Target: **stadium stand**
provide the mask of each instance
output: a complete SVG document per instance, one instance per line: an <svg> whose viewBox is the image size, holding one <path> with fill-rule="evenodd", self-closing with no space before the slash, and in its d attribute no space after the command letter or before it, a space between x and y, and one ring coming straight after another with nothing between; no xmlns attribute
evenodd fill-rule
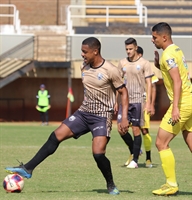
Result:
<svg viewBox="0 0 192 200"><path fill-rule="evenodd" d="M155 0L157 1L149 0L141 0L142 4L146 6L148 11L148 26L149 28L147 33L149 34L150 28L151 27L156 23L163 21L168 23L171 25L173 32L174 35L192 35L192 1L190 0L177 0L173 1Z"/></svg>
<svg viewBox="0 0 192 200"><path fill-rule="evenodd" d="M118 34L129 33L134 34L134 31L136 31L135 27L137 27L137 32L139 31L140 34L145 34L144 22L142 9L141 11L142 19L140 17L139 12L139 8L136 4L137 1L133 0L121 1L112 0L98 1L86 0L85 3L86 4L85 11L85 20L87 24L86 26L76 26L75 29L75 33L97 33L95 34L102 33L106 34L111 33ZM125 27L129 26L130 28L129 29L125 28Z"/></svg>

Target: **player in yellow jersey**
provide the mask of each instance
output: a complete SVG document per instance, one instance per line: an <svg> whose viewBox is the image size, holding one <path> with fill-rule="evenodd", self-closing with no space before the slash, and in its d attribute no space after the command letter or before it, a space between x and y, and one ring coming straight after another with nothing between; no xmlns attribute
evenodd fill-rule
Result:
<svg viewBox="0 0 192 200"><path fill-rule="evenodd" d="M171 37L172 33L171 27L166 22L161 22L152 27L152 41L158 50L162 48L163 52L159 63L159 55L157 51L155 51L155 66L161 70L165 87L166 87L167 93L170 100L170 106L168 109L161 122L156 139L156 146L159 152L163 170L166 178L166 183L156 190L152 191L153 194L158 195L172 195L176 194L179 190L178 185L176 178L175 167L175 159L172 151L169 146L170 141L182 130L183 137L191 152L192 152L192 85L190 80L188 68L185 59L184 55L182 51L178 46L174 44Z"/></svg>
<svg viewBox="0 0 192 200"><path fill-rule="evenodd" d="M158 77L154 75L152 78L152 83L151 100L151 112L149 116L145 109L144 116L144 126L141 127L141 131L143 136L143 141L146 154L146 160L145 165L147 168L151 168L152 167L151 150L152 139L149 133L150 123L150 116L153 116L155 113L155 108L156 90L156 82L160 81L159 80ZM143 51L142 47L138 46L137 53L141 56L143 56ZM145 101L147 99L146 96L146 94L144 94Z"/></svg>
<svg viewBox="0 0 192 200"><path fill-rule="evenodd" d="M150 116L153 116L155 113L155 108L156 90L156 82L160 81L159 80L158 77L154 75L152 78L152 82L151 101L151 112L152 113L148 114L145 109L144 114L144 126L141 127L141 131L143 136L143 141L146 154L146 160L145 165L147 168L151 168L152 167L151 150L152 139L149 133L150 123ZM146 99L146 95L144 95L145 100Z"/></svg>

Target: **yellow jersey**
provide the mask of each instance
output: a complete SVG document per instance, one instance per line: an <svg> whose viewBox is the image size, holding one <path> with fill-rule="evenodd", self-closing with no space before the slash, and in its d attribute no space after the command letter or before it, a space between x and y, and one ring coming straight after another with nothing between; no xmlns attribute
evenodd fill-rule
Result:
<svg viewBox="0 0 192 200"><path fill-rule="evenodd" d="M186 62L185 59L184 55L182 51L177 45L173 44L169 46L163 51L160 61L160 67L162 74L163 79L165 87L166 87L167 93L170 100L173 101L173 82L171 77L169 73L169 70L173 68L178 67L180 75L182 82L182 86L181 97L180 101L183 99L181 98L189 97L192 93L192 85L190 80L188 67Z"/></svg>

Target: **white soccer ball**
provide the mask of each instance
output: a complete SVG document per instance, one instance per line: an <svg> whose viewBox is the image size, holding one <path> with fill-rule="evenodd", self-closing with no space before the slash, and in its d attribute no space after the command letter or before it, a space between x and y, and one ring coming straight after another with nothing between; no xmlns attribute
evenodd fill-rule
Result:
<svg viewBox="0 0 192 200"><path fill-rule="evenodd" d="M8 192L16 192L18 193L22 191L24 187L24 181L23 177L18 174L11 174L7 175L4 179L3 184L4 189Z"/></svg>

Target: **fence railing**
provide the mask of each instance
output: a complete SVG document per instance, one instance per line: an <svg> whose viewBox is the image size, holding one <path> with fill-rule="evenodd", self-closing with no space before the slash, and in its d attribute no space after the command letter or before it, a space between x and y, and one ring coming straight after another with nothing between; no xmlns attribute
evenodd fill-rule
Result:
<svg viewBox="0 0 192 200"><path fill-rule="evenodd" d="M16 8L17 7L13 4L0 4L0 19L3 18L12 18L12 24L7 24L1 25L1 30L0 32L9 32L10 34L10 30L14 29L13 30L13 32L16 33L20 33L21 31L20 25L19 12ZM9 11L12 10L12 13L1 13L3 12L3 8L8 8Z"/></svg>
<svg viewBox="0 0 192 200"><path fill-rule="evenodd" d="M84 5L70 5L66 8L67 7L62 7L61 10L61 15L62 16L63 16L65 12L67 14L66 18L67 18L66 22L64 21L62 17L61 16L61 20L62 23L66 23L68 32L71 34L75 33L74 32L73 28L74 24L74 20L80 20L85 21L85 19L92 18L105 18L105 23L107 28L108 27L110 23L110 19L139 19L139 23L144 23L144 26L147 27L147 7L142 5L141 3L137 3L137 5L129 6L104 6ZM132 15L118 14L111 14L110 11L112 9L132 10L134 9L136 10L136 14ZM100 9L105 10L105 14L101 14L93 15L91 14L87 15L85 10L89 8L96 9ZM77 13L78 14L73 14L73 13Z"/></svg>

